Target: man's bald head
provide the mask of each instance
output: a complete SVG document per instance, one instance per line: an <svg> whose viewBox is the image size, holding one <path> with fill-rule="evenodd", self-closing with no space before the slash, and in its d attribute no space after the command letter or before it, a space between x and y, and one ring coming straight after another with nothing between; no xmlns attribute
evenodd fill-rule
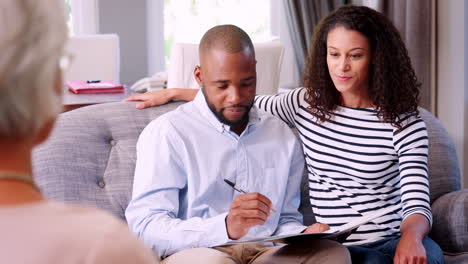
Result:
<svg viewBox="0 0 468 264"><path fill-rule="evenodd" d="M236 26L232 25L219 25L221 26L216 26L207 31L202 38L199 47L200 63L203 64L204 57L212 50L221 50L230 53L235 53L243 51L246 51L251 54L252 54L255 59L255 53L253 45L251 40L247 33L240 28Z"/></svg>

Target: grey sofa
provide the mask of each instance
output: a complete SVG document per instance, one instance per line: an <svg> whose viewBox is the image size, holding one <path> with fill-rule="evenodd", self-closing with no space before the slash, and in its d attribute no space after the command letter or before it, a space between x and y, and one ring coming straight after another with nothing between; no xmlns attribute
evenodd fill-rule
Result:
<svg viewBox="0 0 468 264"><path fill-rule="evenodd" d="M142 110L136 110L133 103L118 102L85 107L61 114L51 137L47 142L36 149L33 154L33 164L34 174L39 187L47 197L69 203L79 203L98 207L108 211L124 220L124 211L131 197L131 193L136 154L135 147L139 134L148 123L160 115L177 107L182 102L176 102L153 108ZM434 223L430 236L439 243L446 252L446 263L468 263L468 189L461 190L459 170L454 148L446 132L438 120L425 110L421 110L421 114L426 122L430 137L429 156L430 184ZM313 223L314 218L309 206L307 180L304 178L303 184L301 209L306 224Z"/></svg>

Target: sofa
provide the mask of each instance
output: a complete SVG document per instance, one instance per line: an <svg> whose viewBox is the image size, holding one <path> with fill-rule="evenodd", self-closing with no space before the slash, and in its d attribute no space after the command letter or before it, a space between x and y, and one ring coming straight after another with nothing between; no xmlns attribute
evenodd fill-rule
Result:
<svg viewBox="0 0 468 264"><path fill-rule="evenodd" d="M37 184L46 197L68 203L75 203L93 206L106 210L125 221L124 213L131 196L136 154L135 146L140 133L149 122L164 113L172 110L184 102L175 102L152 108L141 110L135 110L135 103L127 102L118 102L84 107L60 115L50 138L33 152L33 170ZM421 116L425 120L429 135L429 175L432 205L434 220L430 236L439 243L446 255L446 263L468 263L468 189L461 189L459 166L453 144L439 121L428 111L421 109ZM301 205L300 210L303 214L305 224L310 224L315 221L309 204L307 180L304 176L301 193Z"/></svg>

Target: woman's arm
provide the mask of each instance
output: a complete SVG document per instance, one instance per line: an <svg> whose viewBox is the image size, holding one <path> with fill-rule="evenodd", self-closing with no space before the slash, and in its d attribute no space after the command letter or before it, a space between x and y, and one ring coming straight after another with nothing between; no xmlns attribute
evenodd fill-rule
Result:
<svg viewBox="0 0 468 264"><path fill-rule="evenodd" d="M394 263L426 263L426 251L422 242L427 235L429 231L430 227L428 219L424 215L418 214L413 214L406 218L402 223L400 227L401 237L396 250L394 258Z"/></svg>
<svg viewBox="0 0 468 264"><path fill-rule="evenodd" d="M293 127L295 126L296 113L297 113L300 107L304 102L304 98L305 88L298 88L285 93L274 95L257 95L255 99L255 104L258 108L278 117L290 126Z"/></svg>
<svg viewBox="0 0 468 264"><path fill-rule="evenodd" d="M394 139L394 145L398 155L400 174L400 184L401 201L403 204L403 221L400 226L401 238L397 246L394 258L394 263L426 263L426 251L422 242L429 232L432 220L432 215L430 205L428 174L427 162L428 154L428 139L427 132L423 119L412 116L405 121L401 130L395 130Z"/></svg>
<svg viewBox="0 0 468 264"><path fill-rule="evenodd" d="M305 89L301 88L297 88L289 92L275 95L257 95L255 99L255 104L258 108L270 113L280 118L290 126L295 126L295 117L298 110L299 109L304 97ZM199 89L175 88L166 89L154 91L133 95L123 100L126 101L142 101L136 105L137 110L165 104L173 100L193 101Z"/></svg>
<svg viewBox="0 0 468 264"><path fill-rule="evenodd" d="M166 89L148 92L141 94L135 94L123 100L127 102L130 101L143 101L135 105L137 109L142 109L146 108L160 105L165 104L173 100L192 101L195 97L199 89L170 88Z"/></svg>

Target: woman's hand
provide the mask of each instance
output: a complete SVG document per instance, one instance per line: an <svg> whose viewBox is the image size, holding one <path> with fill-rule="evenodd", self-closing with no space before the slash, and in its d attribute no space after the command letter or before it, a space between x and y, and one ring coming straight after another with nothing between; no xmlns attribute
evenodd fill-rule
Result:
<svg viewBox="0 0 468 264"><path fill-rule="evenodd" d="M426 251L423 245L421 240L418 235L407 232L402 235L397 247L394 258L394 264L426 264Z"/></svg>
<svg viewBox="0 0 468 264"><path fill-rule="evenodd" d="M136 104L136 108L138 109L142 109L154 106L165 104L172 100L171 96L170 95L171 91L168 89L161 89L163 90L159 90L148 92L141 94L135 94L123 100L126 102L133 101L140 101L142 102Z"/></svg>
<svg viewBox="0 0 468 264"><path fill-rule="evenodd" d="M406 218L401 224L400 229L402 235L396 249L394 259L394 264L424 264L427 262L426 257L426 251L422 242L422 241L429 231L429 222L426 217L420 214L413 214Z"/></svg>
<svg viewBox="0 0 468 264"><path fill-rule="evenodd" d="M328 225L326 224L318 223L316 223L310 226L302 232L305 233L320 233L326 231L330 229Z"/></svg>
<svg viewBox="0 0 468 264"><path fill-rule="evenodd" d="M164 89L155 91L148 92L141 94L135 94L123 100L127 102L132 101L141 101L141 103L136 104L136 109L142 109L146 108L160 105L165 104L173 100L177 100L192 101L195 97L199 89L185 89L173 88Z"/></svg>

